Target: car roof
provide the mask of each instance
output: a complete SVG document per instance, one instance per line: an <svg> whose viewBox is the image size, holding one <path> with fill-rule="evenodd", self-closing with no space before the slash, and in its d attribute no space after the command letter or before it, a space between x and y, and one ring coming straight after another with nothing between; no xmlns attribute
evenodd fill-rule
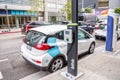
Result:
<svg viewBox="0 0 120 80"><path fill-rule="evenodd" d="M46 26L42 26L34 28L29 29L32 30L36 31L41 32L47 35L50 34L54 34L60 31L62 31L66 29L67 29L67 25L50 25Z"/></svg>

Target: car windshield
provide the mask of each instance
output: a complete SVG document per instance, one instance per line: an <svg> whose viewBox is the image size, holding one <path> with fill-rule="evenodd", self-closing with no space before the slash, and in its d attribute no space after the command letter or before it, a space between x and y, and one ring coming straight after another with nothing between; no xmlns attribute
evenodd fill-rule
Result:
<svg viewBox="0 0 120 80"><path fill-rule="evenodd" d="M99 27L101 30L107 30L107 24L100 24Z"/></svg>
<svg viewBox="0 0 120 80"><path fill-rule="evenodd" d="M27 42L29 42L30 45L33 46L43 40L44 37L45 39L45 34L41 33L42 32L32 31L32 30L28 32L25 38L25 43L28 44Z"/></svg>

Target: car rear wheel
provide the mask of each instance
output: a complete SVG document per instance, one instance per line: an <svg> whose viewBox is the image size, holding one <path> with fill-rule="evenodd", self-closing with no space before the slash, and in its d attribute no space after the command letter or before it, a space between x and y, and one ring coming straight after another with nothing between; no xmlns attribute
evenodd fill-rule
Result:
<svg viewBox="0 0 120 80"><path fill-rule="evenodd" d="M49 69L49 73L50 71L51 73L57 71L57 70L62 68L64 65L64 61L62 57L57 57L51 64Z"/></svg>
<svg viewBox="0 0 120 80"><path fill-rule="evenodd" d="M95 45L95 43L92 43L89 48L88 54L89 53L90 54L94 53Z"/></svg>

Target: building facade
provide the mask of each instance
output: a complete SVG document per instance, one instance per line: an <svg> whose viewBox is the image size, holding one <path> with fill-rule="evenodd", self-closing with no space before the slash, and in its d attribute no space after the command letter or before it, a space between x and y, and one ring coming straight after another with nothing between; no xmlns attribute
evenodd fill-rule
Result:
<svg viewBox="0 0 120 80"><path fill-rule="evenodd" d="M99 10L101 8L108 8L109 6L109 0L98 0L98 6Z"/></svg>
<svg viewBox="0 0 120 80"><path fill-rule="evenodd" d="M109 8L113 9L119 7L120 7L120 0L109 0ZM114 3L114 4L113 5L113 3Z"/></svg>
<svg viewBox="0 0 120 80"><path fill-rule="evenodd" d="M83 8L89 7L90 8L97 8L98 6L98 0L78 0L78 8L79 10Z"/></svg>
<svg viewBox="0 0 120 80"><path fill-rule="evenodd" d="M55 23L56 21L58 23L65 20L64 15L65 14L62 14L61 10L65 4L66 4L67 0L45 0L45 15L49 17L45 17L47 18L44 20Z"/></svg>
<svg viewBox="0 0 120 80"><path fill-rule="evenodd" d="M38 0L40 4L41 3L42 3L41 8L40 6L39 11L35 11L31 10L34 8L31 6L33 4L28 0L0 0L0 28L8 28L8 24L9 24L11 28L16 27L20 27L20 26L28 21L33 21L37 20L44 21L49 21L54 23L58 22L63 21L63 17L64 18L62 13L61 10L62 8L65 4L67 0L58 0L60 1L54 0ZM33 7L35 8L37 8L37 7Z"/></svg>
<svg viewBox="0 0 120 80"><path fill-rule="evenodd" d="M36 20L37 16L38 15L34 12L27 11L30 10L30 6L27 5L29 4L28 0L0 0L0 28L4 28L8 27L8 23L9 24L11 28L16 27L21 27L19 26L23 24L27 21L34 20Z"/></svg>

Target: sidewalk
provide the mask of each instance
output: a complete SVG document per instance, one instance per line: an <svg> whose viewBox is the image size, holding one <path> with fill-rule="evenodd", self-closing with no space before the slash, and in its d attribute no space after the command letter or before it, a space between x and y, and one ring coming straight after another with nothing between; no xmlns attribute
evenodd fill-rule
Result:
<svg viewBox="0 0 120 80"><path fill-rule="evenodd" d="M78 71L82 72L84 74L77 79L78 80L120 80L120 68L119 70L120 66L120 44L119 46L120 42L120 41L116 44L118 44L117 47L117 51L119 51L115 53L111 53L105 52L105 46L97 48L95 51L95 53L88 56L89 57L84 58L79 61L78 62ZM50 80L48 79L53 80L68 80L60 74L62 73L60 72L64 72L68 69L64 68L63 69L56 72L40 79L38 80Z"/></svg>
<svg viewBox="0 0 120 80"><path fill-rule="evenodd" d="M0 29L0 40L4 40L16 38L20 38L24 36L24 35L21 34L21 28L13 28L13 30L12 28L10 32L2 32L9 29Z"/></svg>
<svg viewBox="0 0 120 80"><path fill-rule="evenodd" d="M0 34L8 34L13 33L17 33L21 32L21 28L11 28L10 30L12 31L9 31L9 29L4 29L0 29Z"/></svg>

